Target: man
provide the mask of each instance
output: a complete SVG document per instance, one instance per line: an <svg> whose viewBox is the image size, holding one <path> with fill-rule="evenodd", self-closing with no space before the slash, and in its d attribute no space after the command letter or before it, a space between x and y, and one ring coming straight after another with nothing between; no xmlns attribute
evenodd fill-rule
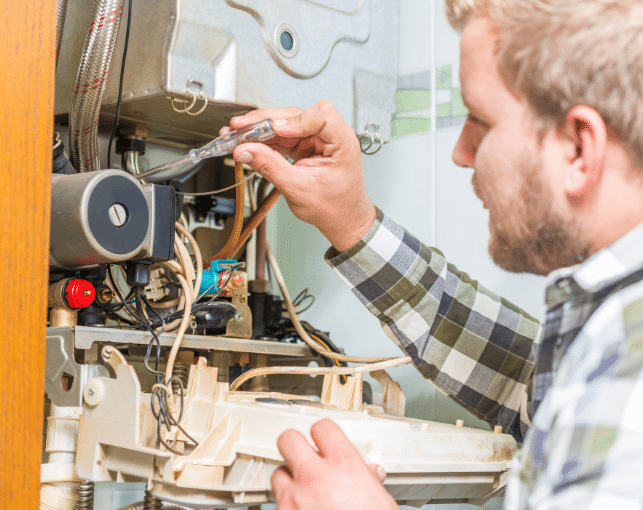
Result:
<svg viewBox="0 0 643 510"><path fill-rule="evenodd" d="M274 119L278 137L271 145L249 144L236 148L234 158L249 164L279 188L296 216L318 227L332 245L326 258L392 337L412 358L421 373L478 416L514 435L524 446L513 462L505 503L508 508L642 508L643 490L643 277L643 3L635 0L446 0L447 12L454 27L462 31L460 74L463 98L470 112L452 156L456 164L474 169L472 185L489 212L490 252L495 262L508 270L548 275L547 318L542 332L538 322L448 265L440 251L428 248L373 206L364 189L359 146L353 133L327 101L305 111L293 109L252 112L230 122L235 129L269 116ZM321 421L311 431L318 453L297 432L285 432L278 441L287 466L276 471L272 481L279 508L391 508L395 506L372 470L364 464L338 428L329 421ZM297 162L288 164L283 153Z"/></svg>

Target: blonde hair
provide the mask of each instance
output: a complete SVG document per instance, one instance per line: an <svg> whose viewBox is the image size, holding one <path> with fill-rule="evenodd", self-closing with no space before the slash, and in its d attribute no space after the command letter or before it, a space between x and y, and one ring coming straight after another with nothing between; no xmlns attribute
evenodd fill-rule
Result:
<svg viewBox="0 0 643 510"><path fill-rule="evenodd" d="M496 54L500 72L508 86L528 101L542 129L562 125L569 110L576 105L582 104L594 108L621 139L637 166L643 167L643 2L639 0L444 0L449 21L456 30L462 30L472 17L480 15L488 17L498 30Z"/></svg>

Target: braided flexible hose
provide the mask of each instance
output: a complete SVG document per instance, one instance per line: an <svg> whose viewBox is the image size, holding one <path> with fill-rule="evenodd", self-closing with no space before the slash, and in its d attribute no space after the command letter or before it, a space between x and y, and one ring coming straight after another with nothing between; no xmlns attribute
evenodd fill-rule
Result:
<svg viewBox="0 0 643 510"><path fill-rule="evenodd" d="M70 148L72 163L77 170L82 172L98 170L99 166L97 137L99 112L103 93L123 12L124 0L94 0L93 15L85 41L70 107Z"/></svg>
<svg viewBox="0 0 643 510"><path fill-rule="evenodd" d="M67 5L67 0L57 0L57 8L56 43L56 52L55 56L56 60L56 64L58 61L59 53L61 45L64 25L66 15Z"/></svg>

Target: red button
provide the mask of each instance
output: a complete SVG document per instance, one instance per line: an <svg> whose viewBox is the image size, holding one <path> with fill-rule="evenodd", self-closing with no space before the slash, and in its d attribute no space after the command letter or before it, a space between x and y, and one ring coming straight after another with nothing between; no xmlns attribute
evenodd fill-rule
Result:
<svg viewBox="0 0 643 510"><path fill-rule="evenodd" d="M64 290L64 294L68 305L71 308L84 308L92 304L95 298L95 288L91 283L85 280L75 279L71 279L67 284Z"/></svg>

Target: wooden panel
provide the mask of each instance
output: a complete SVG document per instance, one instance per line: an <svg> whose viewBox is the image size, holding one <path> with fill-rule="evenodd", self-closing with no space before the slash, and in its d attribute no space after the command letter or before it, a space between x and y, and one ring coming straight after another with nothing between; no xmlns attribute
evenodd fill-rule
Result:
<svg viewBox="0 0 643 510"><path fill-rule="evenodd" d="M5 1L0 14L0 112L0 331L2 335L0 367L0 506L7 510L36 510L38 506L42 438L43 410L47 265L49 237L49 216L53 102L56 2L51 0L21 0L14 2Z"/></svg>

